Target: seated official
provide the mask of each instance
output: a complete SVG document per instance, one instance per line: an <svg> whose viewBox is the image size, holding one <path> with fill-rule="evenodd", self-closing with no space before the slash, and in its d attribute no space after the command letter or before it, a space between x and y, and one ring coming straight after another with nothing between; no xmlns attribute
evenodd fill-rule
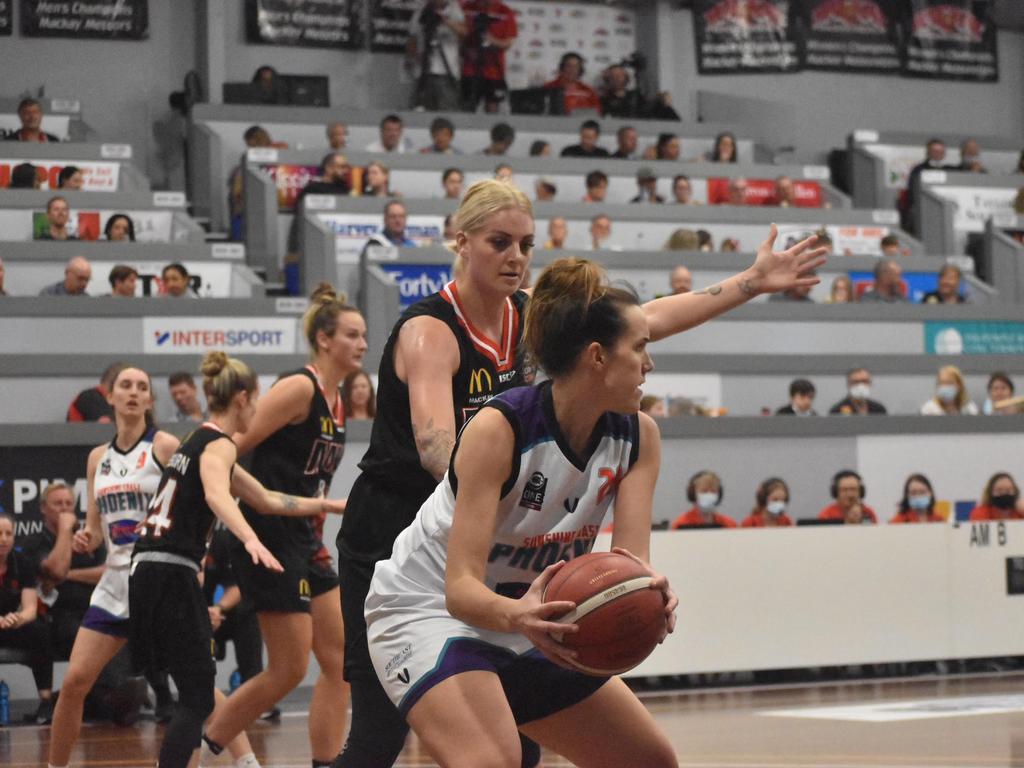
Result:
<svg viewBox="0 0 1024 768"><path fill-rule="evenodd" d="M1005 472L998 472L991 476L986 485L978 505L971 511L969 519L973 521L992 521L1024 519L1024 514L1018 508L1020 497L1019 488L1011 475Z"/></svg>
<svg viewBox="0 0 1024 768"><path fill-rule="evenodd" d="M818 520L841 520L846 524L877 524L877 517L873 509L864 503L865 487L859 474L851 470L841 470L833 476L830 486L830 494L835 501L821 510L818 516Z"/></svg>
<svg viewBox="0 0 1024 768"><path fill-rule="evenodd" d="M741 522L741 527L784 527L793 525L792 520L785 514L791 498L788 487L784 480L776 477L772 477L765 480L759 485L755 493L755 500L756 504L749 516Z"/></svg>
<svg viewBox="0 0 1024 768"><path fill-rule="evenodd" d="M672 529L679 529L689 527L712 527L735 528L737 523L728 516L717 511L723 497L722 481L717 474L708 470L702 470L693 475L687 485L687 498L694 506L679 516L672 524Z"/></svg>
<svg viewBox="0 0 1024 768"><path fill-rule="evenodd" d="M896 515L890 520L890 524L904 524L946 522L943 518L935 514L935 495L929 480L924 474L916 473L910 475L905 482L903 493Z"/></svg>

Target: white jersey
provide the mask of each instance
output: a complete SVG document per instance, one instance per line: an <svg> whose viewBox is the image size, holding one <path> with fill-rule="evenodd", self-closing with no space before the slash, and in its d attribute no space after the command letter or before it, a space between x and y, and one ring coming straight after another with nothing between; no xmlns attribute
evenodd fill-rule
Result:
<svg viewBox="0 0 1024 768"><path fill-rule="evenodd" d="M487 561L485 584L496 593L512 598L520 598L543 569L561 559L572 559L590 551L621 480L635 462L639 451L639 424L637 416L606 413L597 424L591 443L592 451L587 458L576 457L556 424L549 382L537 386L511 389L493 398L484 406L499 409L511 423L515 437L512 473L502 488L493 543ZM390 559L377 564L366 604L367 623L410 627L409 622L439 612L445 614L445 575L447 547L452 523L458 480L451 467L440 485L422 506L414 522L398 536ZM492 632L466 627L469 634L520 653L531 646L523 635ZM385 626L370 629L372 635Z"/></svg>
<svg viewBox="0 0 1024 768"><path fill-rule="evenodd" d="M163 468L153 454L153 439L157 430L151 427L130 450L122 451L116 447L116 436L107 448L97 468L93 485L107 550L106 565L110 568L125 568L130 565L132 549L138 537L136 526L145 519L147 507L158 487Z"/></svg>

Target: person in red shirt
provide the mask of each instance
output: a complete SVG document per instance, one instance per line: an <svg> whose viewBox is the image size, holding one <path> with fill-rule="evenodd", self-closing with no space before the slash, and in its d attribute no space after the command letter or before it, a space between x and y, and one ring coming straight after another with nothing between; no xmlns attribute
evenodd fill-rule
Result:
<svg viewBox="0 0 1024 768"><path fill-rule="evenodd" d="M600 97L595 89L585 83L580 79L584 73L584 58L576 52L568 52L562 56L559 63L558 76L554 79L544 84L544 89L561 89L563 93L563 105L565 114L569 115L575 110L587 109L596 110L601 110Z"/></svg>
<svg viewBox="0 0 1024 768"><path fill-rule="evenodd" d="M873 509L864 503L865 487L861 477L857 472L850 470L841 470L834 475L830 487L830 493L835 502L822 509L818 516L818 520L841 520L848 524L877 523L877 517Z"/></svg>
<svg viewBox="0 0 1024 768"><path fill-rule="evenodd" d="M1024 519L1024 514L1017 507L1020 496L1019 488L1011 475L1005 472L998 472L990 478L983 492L980 502L971 512L969 518L972 521L1005 520L1012 519Z"/></svg>
<svg viewBox="0 0 1024 768"><path fill-rule="evenodd" d="M723 497L723 490L721 480L717 474L708 470L701 470L691 477L687 486L687 498L694 506L674 520L672 529L700 526L716 526L726 528L735 528L736 524L733 519L717 511Z"/></svg>
<svg viewBox="0 0 1024 768"><path fill-rule="evenodd" d="M43 117L42 106L38 100L31 98L25 98L20 101L17 112L22 127L7 134L6 140L26 142L59 142L58 137L42 131L41 124Z"/></svg>
<svg viewBox="0 0 1024 768"><path fill-rule="evenodd" d="M792 521L786 514L790 499L788 486L782 478L772 477L763 481L758 487L755 493L756 505L748 517L742 521L741 527L779 527L792 526Z"/></svg>
<svg viewBox="0 0 1024 768"><path fill-rule="evenodd" d="M944 522L944 519L934 513L935 499L931 483L924 474L916 473L911 475L906 479L898 513L890 520L890 524Z"/></svg>
<svg viewBox="0 0 1024 768"><path fill-rule="evenodd" d="M485 111L495 113L507 94L507 85L505 81L505 51L511 47L518 34L514 12L505 4L497 0L470 0L463 5L467 32L461 46L462 74L461 86L462 106L464 111L475 112L482 97Z"/></svg>

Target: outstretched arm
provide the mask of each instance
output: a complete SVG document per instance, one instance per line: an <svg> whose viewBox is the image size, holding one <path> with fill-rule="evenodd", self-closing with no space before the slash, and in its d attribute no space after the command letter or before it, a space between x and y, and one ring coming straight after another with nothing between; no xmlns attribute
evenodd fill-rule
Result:
<svg viewBox="0 0 1024 768"><path fill-rule="evenodd" d="M231 492L258 512L264 514L297 517L310 517L325 513L342 514L345 508L345 500L339 500L299 497L267 489L254 477L241 466L235 465L231 480Z"/></svg>
<svg viewBox="0 0 1024 768"><path fill-rule="evenodd" d="M658 340L697 326L763 293L773 293L801 286L813 286L821 281L818 277L808 274L825 263L826 248L814 248L816 238L812 236L784 251L773 251L778 232L777 226L772 224L767 238L759 247L754 264L746 270L721 282L695 292L662 297L645 304L643 308L648 321L652 340Z"/></svg>

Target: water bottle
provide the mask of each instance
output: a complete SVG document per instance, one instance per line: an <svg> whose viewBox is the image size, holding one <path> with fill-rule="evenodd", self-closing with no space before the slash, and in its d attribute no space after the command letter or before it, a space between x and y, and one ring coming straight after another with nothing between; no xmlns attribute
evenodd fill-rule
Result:
<svg viewBox="0 0 1024 768"><path fill-rule="evenodd" d="M0 680L0 726L7 726L10 722L10 692L9 687L4 680Z"/></svg>
<svg viewBox="0 0 1024 768"><path fill-rule="evenodd" d="M241 677L238 668L231 673L229 680L229 688L232 693L241 685Z"/></svg>

